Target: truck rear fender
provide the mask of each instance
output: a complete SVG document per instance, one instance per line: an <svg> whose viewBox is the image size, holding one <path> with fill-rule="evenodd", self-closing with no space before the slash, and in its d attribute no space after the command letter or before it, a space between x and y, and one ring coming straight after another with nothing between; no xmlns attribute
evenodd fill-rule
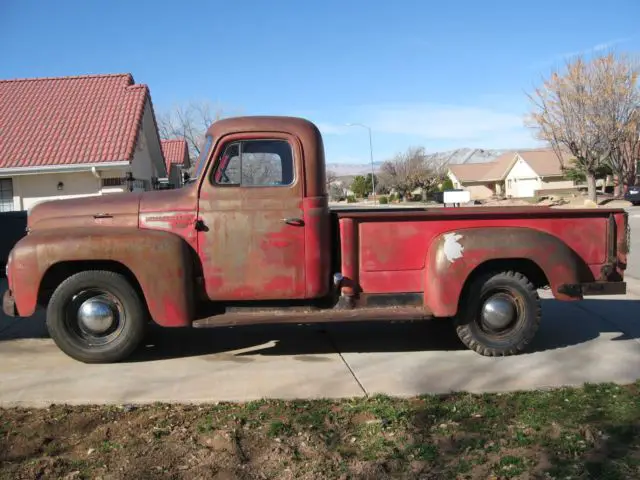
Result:
<svg viewBox="0 0 640 480"><path fill-rule="evenodd" d="M555 297L564 300L577 300L577 296L568 296L557 291L564 284L576 284L582 281L591 281L593 276L588 267L580 257L562 240L550 234L529 228L511 227L498 228L471 228L446 232L436 237L428 249L426 265L425 294L425 304L437 317L448 317L456 315L464 287L478 274L491 267L502 270L515 270L538 278L529 278L533 282L548 282Z"/></svg>
<svg viewBox="0 0 640 480"><path fill-rule="evenodd" d="M120 228L96 227L35 231L19 241L12 252L12 285L18 311L21 316L29 316L34 313L39 302L46 298L47 294L69 275L87 269L110 269L129 276L134 287L142 293L152 319L161 326L176 327L190 325L193 319L194 286L192 282L193 257L190 248L183 239L172 233L161 231Z"/></svg>

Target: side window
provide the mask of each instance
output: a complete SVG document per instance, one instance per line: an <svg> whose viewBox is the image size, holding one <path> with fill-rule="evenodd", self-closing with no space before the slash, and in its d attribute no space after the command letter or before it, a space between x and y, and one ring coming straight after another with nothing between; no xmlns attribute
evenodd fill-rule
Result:
<svg viewBox="0 0 640 480"><path fill-rule="evenodd" d="M295 177L293 155L292 150L288 142L281 140L248 140L250 141L235 142L228 145L220 158L214 176L214 183L221 185L250 186L287 186L293 183Z"/></svg>
<svg viewBox="0 0 640 480"><path fill-rule="evenodd" d="M215 184L228 185L240 185L240 143L232 143L226 147L221 157L214 175Z"/></svg>

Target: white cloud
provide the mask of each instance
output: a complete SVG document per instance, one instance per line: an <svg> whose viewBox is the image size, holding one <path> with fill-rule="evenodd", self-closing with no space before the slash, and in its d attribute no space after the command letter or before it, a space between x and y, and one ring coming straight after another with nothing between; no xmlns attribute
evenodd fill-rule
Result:
<svg viewBox="0 0 640 480"><path fill-rule="evenodd" d="M588 56L592 54L605 52L620 44L625 43L633 39L633 36L622 37L602 42L580 50L562 53L554 56L548 60L534 63L531 68L541 68L556 64L559 62L564 62L578 56Z"/></svg>
<svg viewBox="0 0 640 480"><path fill-rule="evenodd" d="M402 143L418 140L430 143L437 143L455 146L477 146L485 148L499 148L517 145L521 147L535 145L531 132L524 126L523 115L496 109L468 106L429 104L401 104L388 104L357 107L344 112L345 118L363 123L371 128L375 135L381 135L397 137L411 137ZM320 122L319 127L323 134L338 134L343 135L351 130L356 133L355 128L337 124Z"/></svg>
<svg viewBox="0 0 640 480"><path fill-rule="evenodd" d="M391 105L366 108L368 120L372 129L382 132L417 136L435 140L475 140L501 133L509 133L523 128L523 116L485 108L468 106L417 104L410 105Z"/></svg>

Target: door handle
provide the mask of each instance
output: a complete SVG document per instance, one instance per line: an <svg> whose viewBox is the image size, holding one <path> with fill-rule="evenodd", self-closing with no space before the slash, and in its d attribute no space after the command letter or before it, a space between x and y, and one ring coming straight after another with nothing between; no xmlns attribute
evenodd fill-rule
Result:
<svg viewBox="0 0 640 480"><path fill-rule="evenodd" d="M287 218L285 218L284 217L283 222L290 225L300 226L302 226L304 225L304 221L300 218L291 217Z"/></svg>
<svg viewBox="0 0 640 480"><path fill-rule="evenodd" d="M206 226L206 225L202 219L196 219L194 222L194 227L196 231L208 231L208 229Z"/></svg>

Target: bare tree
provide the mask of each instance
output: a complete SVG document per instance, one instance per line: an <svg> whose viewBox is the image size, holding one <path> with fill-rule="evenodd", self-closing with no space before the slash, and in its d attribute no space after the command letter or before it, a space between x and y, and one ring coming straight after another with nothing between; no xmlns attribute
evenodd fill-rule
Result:
<svg viewBox="0 0 640 480"><path fill-rule="evenodd" d="M185 105L177 105L171 110L158 115L157 119L159 134L162 139L183 138L187 141L190 156L192 160L196 159L199 155L205 140L205 134L210 125L224 116L221 108L206 101L201 102L193 101Z"/></svg>
<svg viewBox="0 0 640 480"><path fill-rule="evenodd" d="M621 141L613 147L609 160L609 164L616 177L615 194L616 196L621 194L620 187L622 187L625 192L630 185L635 185L638 173L638 165L640 161L640 114L637 119L630 121L624 130L624 135Z"/></svg>
<svg viewBox="0 0 640 480"><path fill-rule="evenodd" d="M330 185L337 181L338 176L337 175L335 171L331 170L326 170L326 178L327 190L330 186Z"/></svg>
<svg viewBox="0 0 640 480"><path fill-rule="evenodd" d="M586 175L589 199L596 201L596 171L602 163L616 161L618 171L623 166L615 152L625 139L625 135L638 107L637 68L625 58L619 58L611 54L587 61L580 57L566 63L564 73L555 72L529 97L533 104L533 110L526 122L535 129L538 138L549 143L555 152L562 166L568 152L575 158L575 166ZM621 176L626 178L626 173L622 172Z"/></svg>
<svg viewBox="0 0 640 480"><path fill-rule="evenodd" d="M404 152L396 154L391 160L387 160L381 165L379 177L381 186L391 189L395 189L403 198L410 192L419 187L427 191L432 190L444 177L446 170L446 166L444 162L439 161L434 157L428 155L423 147L411 147Z"/></svg>

